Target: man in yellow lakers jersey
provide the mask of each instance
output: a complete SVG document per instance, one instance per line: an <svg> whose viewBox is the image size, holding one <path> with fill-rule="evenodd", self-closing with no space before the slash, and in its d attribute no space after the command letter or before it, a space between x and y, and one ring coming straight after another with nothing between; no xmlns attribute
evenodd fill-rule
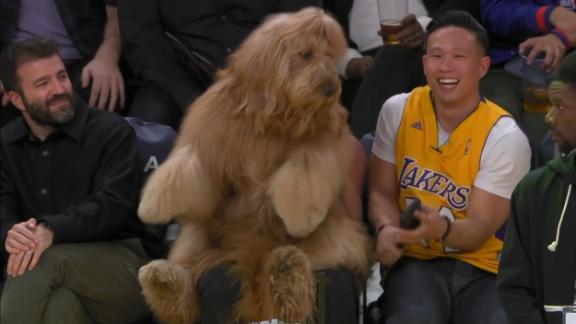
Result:
<svg viewBox="0 0 576 324"><path fill-rule="evenodd" d="M384 294L379 300L385 323L490 324L507 323L496 293L496 275L502 242L497 233L508 217L510 195L517 183L529 171L530 151L527 139L508 113L479 94L479 82L490 66L490 60L486 53L488 42L485 29L466 12L453 11L435 19L428 26L423 64L428 84L409 93L396 95L384 103L378 121L370 167L370 216L377 233L377 252L381 263L390 269L384 280ZM422 208L413 213L421 223L415 230L399 229L400 214L415 199L422 201Z"/></svg>

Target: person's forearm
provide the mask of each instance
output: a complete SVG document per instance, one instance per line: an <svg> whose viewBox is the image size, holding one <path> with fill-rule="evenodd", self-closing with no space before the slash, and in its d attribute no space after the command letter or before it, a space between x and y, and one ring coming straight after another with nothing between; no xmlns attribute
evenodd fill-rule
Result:
<svg viewBox="0 0 576 324"><path fill-rule="evenodd" d="M107 21L105 27L102 41L94 57L102 57L114 60L114 62L118 62L120 58L121 54L121 42L119 26L118 19L117 8L113 6L106 6Z"/></svg>
<svg viewBox="0 0 576 324"><path fill-rule="evenodd" d="M547 30L547 17L548 9L536 3L519 0L481 0L480 2L482 21L488 32L492 35L504 38L516 38L519 33L529 36L538 36ZM540 15L541 19L537 19Z"/></svg>
<svg viewBox="0 0 576 324"><path fill-rule="evenodd" d="M490 226L487 224L483 224L478 220L470 218L458 219L453 222L448 236L444 241L445 245L449 247L466 251L473 251L481 248L493 233L492 233L485 229Z"/></svg>
<svg viewBox="0 0 576 324"><path fill-rule="evenodd" d="M570 43L569 46L570 47L576 44L576 13L568 9L559 6L554 9L550 15L550 21L555 28L565 35Z"/></svg>
<svg viewBox="0 0 576 324"><path fill-rule="evenodd" d="M389 198L382 195L373 193L370 197L369 214L370 219L376 231L383 226L399 226L400 211L396 199Z"/></svg>

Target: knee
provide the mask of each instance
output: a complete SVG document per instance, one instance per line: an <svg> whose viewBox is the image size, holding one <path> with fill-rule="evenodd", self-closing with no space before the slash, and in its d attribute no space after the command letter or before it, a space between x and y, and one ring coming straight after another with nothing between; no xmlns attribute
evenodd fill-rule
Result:
<svg viewBox="0 0 576 324"><path fill-rule="evenodd" d="M10 289L11 286L15 284L19 285L23 282L35 281L52 282L57 278L57 274L62 271L59 270L66 265L69 259L63 254L59 252L58 246L53 246L49 248L41 255L38 263L33 270L26 270L23 275L15 278L8 278L6 282L6 289Z"/></svg>
<svg viewBox="0 0 576 324"><path fill-rule="evenodd" d="M52 291L48 297L47 310L53 311L57 310L56 313L60 312L64 312L67 310L77 312L82 310L81 304L79 300L77 295L70 290L63 288L57 288Z"/></svg>
<svg viewBox="0 0 576 324"><path fill-rule="evenodd" d="M177 127L183 114L176 101L168 94L159 89L152 86L146 86L136 92L128 113L129 116L138 118L144 121L159 123L173 127Z"/></svg>

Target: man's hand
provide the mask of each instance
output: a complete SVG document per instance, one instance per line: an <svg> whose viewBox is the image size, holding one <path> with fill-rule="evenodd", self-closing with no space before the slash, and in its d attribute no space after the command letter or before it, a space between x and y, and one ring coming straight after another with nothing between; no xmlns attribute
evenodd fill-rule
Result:
<svg viewBox="0 0 576 324"><path fill-rule="evenodd" d="M365 78L367 73L373 64L375 60L370 56L364 56L360 58L354 58L350 60L346 67L346 78L353 80L361 80Z"/></svg>
<svg viewBox="0 0 576 324"><path fill-rule="evenodd" d="M532 64L539 53L542 52L545 54L542 65L542 69L547 72L552 72L559 64L566 52L566 47L558 37L552 34L548 34L543 36L529 38L523 42L519 44L519 52L524 55L526 55L526 61L528 65Z"/></svg>
<svg viewBox="0 0 576 324"><path fill-rule="evenodd" d="M403 253L401 246L398 240L398 234L400 231L400 229L394 226L386 226L378 233L377 237L376 250L379 261L385 266L389 267L396 263Z"/></svg>
<svg viewBox="0 0 576 324"><path fill-rule="evenodd" d="M35 250L34 250L32 259L28 268L28 270L33 270L38 263L41 256L45 250L52 246L54 235L53 231L49 229L42 224L39 224L35 232L38 244Z"/></svg>
<svg viewBox="0 0 576 324"><path fill-rule="evenodd" d="M106 9L107 21L104 30L103 39L94 57L83 69L81 77L82 87L85 88L91 85L89 105L101 109L107 108L110 111L114 111L117 105L124 109L125 99L125 94L124 81L118 65L121 53L121 44L117 10L117 6L106 5Z"/></svg>
<svg viewBox="0 0 576 324"><path fill-rule="evenodd" d="M35 235L36 225L36 220L32 218L24 222L18 223L13 226L7 233L5 243L5 250L10 254L14 254L21 253L34 250L38 243L38 241Z"/></svg>
<svg viewBox="0 0 576 324"><path fill-rule="evenodd" d="M82 85L85 89L89 84L91 87L89 105L101 109L107 109L110 111L114 111L118 103L123 109L125 101L125 97L124 80L117 64L116 60L105 55L98 55L83 68L81 77Z"/></svg>
<svg viewBox="0 0 576 324"><path fill-rule="evenodd" d="M1 81L0 82L0 92L1 102L1 106L7 106L10 101L10 100L6 91Z"/></svg>
<svg viewBox="0 0 576 324"><path fill-rule="evenodd" d="M7 268L7 274L15 278L24 274L26 270L33 270L38 263L40 258L44 251L52 245L54 233L46 227L42 224L35 226L34 238L38 243L34 250L20 251L9 256Z"/></svg>
<svg viewBox="0 0 576 324"><path fill-rule="evenodd" d="M420 222L420 224L415 230L402 230L398 235L398 240L403 243L408 244L413 244L420 243L424 240L439 240L443 236L447 229L448 224L446 222L438 213L438 211L426 205L422 205L421 209L415 210L414 215Z"/></svg>
<svg viewBox="0 0 576 324"><path fill-rule="evenodd" d="M422 27L413 14L409 14L409 15L403 18L401 22L402 30L398 34L398 39L401 45L411 48L419 48L423 45L424 41L424 31Z"/></svg>

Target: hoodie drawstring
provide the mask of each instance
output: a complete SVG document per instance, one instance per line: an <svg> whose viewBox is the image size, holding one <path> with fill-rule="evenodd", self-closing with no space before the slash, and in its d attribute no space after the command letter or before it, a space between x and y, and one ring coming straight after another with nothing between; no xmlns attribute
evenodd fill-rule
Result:
<svg viewBox="0 0 576 324"><path fill-rule="evenodd" d="M548 250L552 252L555 252L559 244L560 232L561 226L563 221L570 197L571 193L572 185L571 183L568 187L568 190L564 205L559 222L557 226L555 241L554 241L548 245Z"/></svg>

